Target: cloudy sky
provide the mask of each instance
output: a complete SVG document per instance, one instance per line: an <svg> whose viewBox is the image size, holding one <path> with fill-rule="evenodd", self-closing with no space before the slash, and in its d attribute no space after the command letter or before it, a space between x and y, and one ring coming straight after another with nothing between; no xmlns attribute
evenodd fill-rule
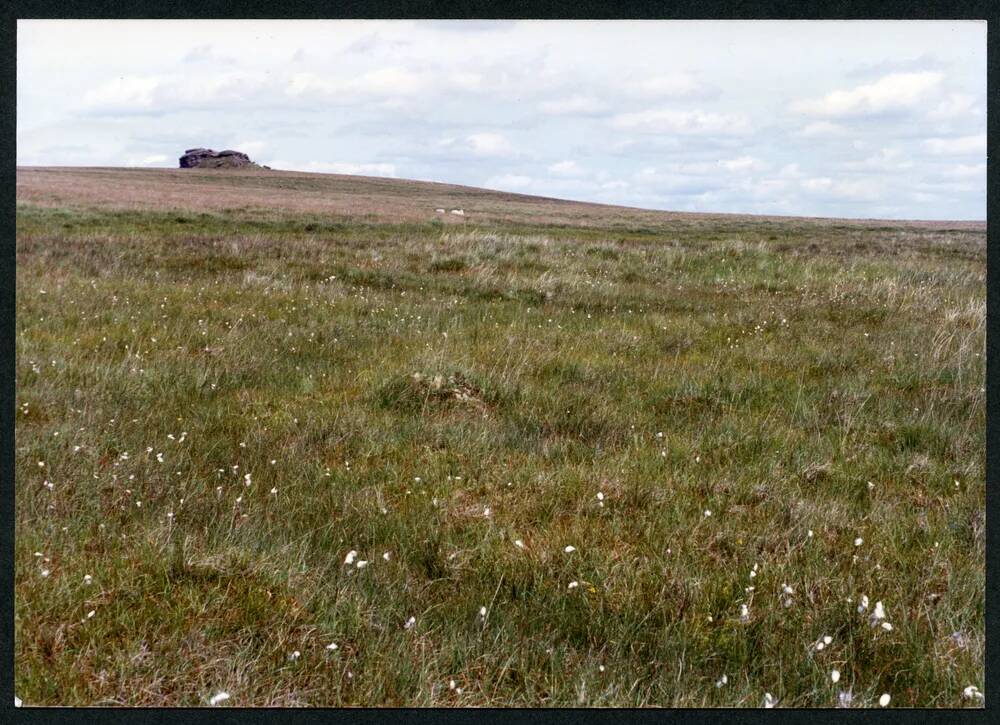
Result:
<svg viewBox="0 0 1000 725"><path fill-rule="evenodd" d="M985 22L639 21L22 21L18 23L17 156L19 165L177 166L177 157L187 147L236 148L275 168L421 179L658 209L883 218L986 219L986 26Z"/></svg>

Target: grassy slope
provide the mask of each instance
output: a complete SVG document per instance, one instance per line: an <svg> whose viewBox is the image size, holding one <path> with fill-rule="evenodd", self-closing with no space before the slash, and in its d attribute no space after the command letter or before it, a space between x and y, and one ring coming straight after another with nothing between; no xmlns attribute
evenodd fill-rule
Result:
<svg viewBox="0 0 1000 725"><path fill-rule="evenodd" d="M240 705L760 705L765 691L789 706L831 706L842 689L866 706L888 691L899 706L960 706L965 685L983 686L984 619L985 233L976 225L919 225L672 215L404 183L317 176L96 170L18 171L15 688L27 704L199 705L221 689ZM872 628L856 609L861 595L883 602L893 631ZM470 217L433 222L435 206L463 206ZM363 570L342 564L351 548L370 563ZM826 634L834 641L818 653L812 644Z"/></svg>

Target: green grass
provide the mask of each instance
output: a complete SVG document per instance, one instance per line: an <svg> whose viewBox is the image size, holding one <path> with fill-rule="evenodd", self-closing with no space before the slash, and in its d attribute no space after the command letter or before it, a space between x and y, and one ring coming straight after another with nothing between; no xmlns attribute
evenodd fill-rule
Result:
<svg viewBox="0 0 1000 725"><path fill-rule="evenodd" d="M760 706L767 691L785 706L834 706L842 689L866 707L888 691L894 706L944 707L981 704L961 697L966 685L984 686L985 237L981 232L747 220L573 226L395 223L304 215L46 208L21 203L17 218L17 339L15 691L28 704L204 705L220 689L237 705ZM882 600L893 631L869 627L868 614ZM363 570L342 563L350 549L370 563Z"/></svg>

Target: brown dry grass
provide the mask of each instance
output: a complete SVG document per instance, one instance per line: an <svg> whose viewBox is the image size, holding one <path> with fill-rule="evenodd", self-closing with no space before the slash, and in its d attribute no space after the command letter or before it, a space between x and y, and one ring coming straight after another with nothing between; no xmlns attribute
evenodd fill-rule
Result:
<svg viewBox="0 0 1000 725"><path fill-rule="evenodd" d="M670 212L570 201L438 183L370 177L252 169L131 169L75 167L18 167L16 188L17 200L45 206L92 206L111 209L173 209L207 211L261 211L290 214L309 213L342 217L366 217L389 222L409 222L440 218L446 223L463 224L463 218L448 214L435 214L435 208L464 208L467 221L519 224L567 225L577 227L631 227L681 222L708 227L722 223L793 221L829 225L830 219ZM889 227L985 231L985 222L890 221ZM870 226L874 220L837 220L839 225Z"/></svg>

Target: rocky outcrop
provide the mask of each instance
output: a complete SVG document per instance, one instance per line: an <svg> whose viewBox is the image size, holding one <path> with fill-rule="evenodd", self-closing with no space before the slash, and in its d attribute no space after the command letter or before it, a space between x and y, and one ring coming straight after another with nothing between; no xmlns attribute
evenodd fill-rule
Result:
<svg viewBox="0 0 1000 725"><path fill-rule="evenodd" d="M180 168L265 168L251 161L247 154L233 150L215 151L211 149L199 148L187 149L179 161Z"/></svg>

